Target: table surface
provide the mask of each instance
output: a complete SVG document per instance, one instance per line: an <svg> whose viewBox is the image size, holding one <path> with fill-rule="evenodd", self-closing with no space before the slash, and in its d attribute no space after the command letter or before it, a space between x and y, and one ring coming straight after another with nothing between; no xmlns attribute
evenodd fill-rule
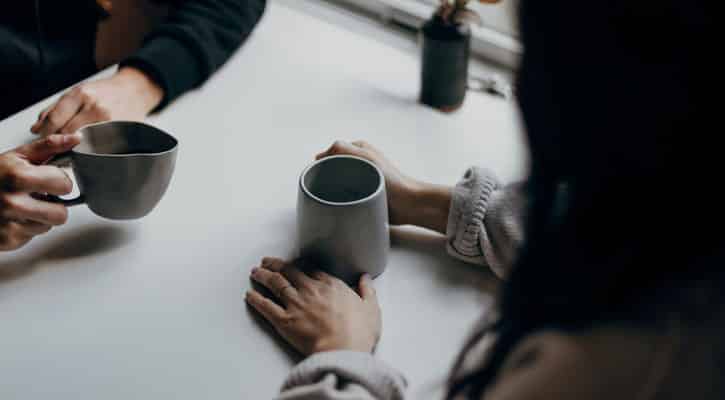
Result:
<svg viewBox="0 0 725 400"><path fill-rule="evenodd" d="M95 216L85 207L71 208L69 222L18 251L0 255L0 399L130 399L153 398L186 399L272 399L291 366L299 360L244 304L243 293L249 287L248 272L264 255L291 255L294 235L297 176L315 154L337 139L364 139L380 147L407 173L436 183L453 184L470 164L484 164L506 181L523 178L527 162L517 109L513 103L479 93L470 93L463 108L450 116L417 104L418 57L273 2L249 43L201 89L184 97L150 122L176 135L181 142L175 175L166 196L151 216L132 222L107 221ZM446 255L443 237L405 228L394 232L388 271L376 281L383 312L383 333L377 356L405 372L416 399L440 385L472 325L491 302L492 275L481 268L457 262ZM48 99L0 123L0 148L7 149L30 139L29 127Z"/></svg>

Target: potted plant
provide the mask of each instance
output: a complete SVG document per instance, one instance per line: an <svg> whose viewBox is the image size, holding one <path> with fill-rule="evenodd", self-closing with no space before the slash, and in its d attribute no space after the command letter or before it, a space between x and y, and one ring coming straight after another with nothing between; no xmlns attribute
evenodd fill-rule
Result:
<svg viewBox="0 0 725 400"><path fill-rule="evenodd" d="M470 23L481 24L481 18L476 12L468 8L469 0L440 0L440 4L430 19L421 28L422 46L422 64L420 102L445 112L455 111L463 104L467 87L471 34ZM492 3L498 0L478 0L483 3Z"/></svg>

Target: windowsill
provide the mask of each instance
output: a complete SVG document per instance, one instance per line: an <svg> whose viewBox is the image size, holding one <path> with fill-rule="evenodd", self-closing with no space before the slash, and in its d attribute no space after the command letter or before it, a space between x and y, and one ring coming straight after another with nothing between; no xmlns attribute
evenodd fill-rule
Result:
<svg viewBox="0 0 725 400"><path fill-rule="evenodd" d="M414 0L332 0L336 3L344 3L376 15L384 21L391 21L418 28L431 16L431 7ZM516 38L487 27L472 26L473 35L472 48L473 53L481 57L511 69L517 68L522 51L521 42Z"/></svg>
<svg viewBox="0 0 725 400"><path fill-rule="evenodd" d="M361 8L351 4L339 4L343 2L348 3L352 0L275 0L278 2L302 12L359 34L378 40L405 52L417 55L419 51L418 44L417 30L410 28L408 24L402 24L394 19L386 18L381 18L383 8L372 10L368 8ZM513 67L478 54L471 59L469 71L472 78L481 78L496 74L501 76L509 82L513 79L514 71ZM378 0L362 0L370 4L380 1Z"/></svg>

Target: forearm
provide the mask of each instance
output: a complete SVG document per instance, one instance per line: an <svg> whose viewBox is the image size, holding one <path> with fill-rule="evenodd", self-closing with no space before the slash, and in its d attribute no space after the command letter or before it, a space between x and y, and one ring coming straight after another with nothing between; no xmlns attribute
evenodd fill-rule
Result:
<svg viewBox="0 0 725 400"><path fill-rule="evenodd" d="M147 114L159 105L164 95L163 89L148 76L144 72L132 67L126 66L120 68L116 74L111 79L128 88L134 94L133 99L144 109Z"/></svg>
<svg viewBox="0 0 725 400"><path fill-rule="evenodd" d="M260 19L266 4L266 0L227 0L207 1L198 0L179 2L161 25L145 38L144 45L133 55L120 64L135 67L147 73L164 91L164 96L159 105L160 109L182 94L200 85L231 57L236 50L248 37Z"/></svg>
<svg viewBox="0 0 725 400"><path fill-rule="evenodd" d="M451 203L452 191L451 187L421 182L415 182L409 191L407 205L404 209L403 220L404 224L419 226L444 234L446 233Z"/></svg>

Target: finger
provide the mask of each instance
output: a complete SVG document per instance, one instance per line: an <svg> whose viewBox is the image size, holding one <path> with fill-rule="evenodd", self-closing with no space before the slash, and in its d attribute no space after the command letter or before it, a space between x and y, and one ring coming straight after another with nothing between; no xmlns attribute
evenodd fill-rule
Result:
<svg viewBox="0 0 725 400"><path fill-rule="evenodd" d="M87 104L67 123L67 124L60 129L60 133L67 134L75 133L82 127L93 123L100 122L104 120L100 114L94 111L94 109L91 105Z"/></svg>
<svg viewBox="0 0 725 400"><path fill-rule="evenodd" d="M33 235L29 235L22 231L18 223L13 221L5 221L0 224L0 251L8 251L20 248L32 239Z"/></svg>
<svg viewBox="0 0 725 400"><path fill-rule="evenodd" d="M0 209L4 218L17 221L24 221L29 220L48 225L57 226L66 223L68 213L65 206L36 199L25 193L5 193L0 198L2 203Z"/></svg>
<svg viewBox="0 0 725 400"><path fill-rule="evenodd" d="M32 163L36 164L44 162L54 155L68 151L80 143L81 137L80 133L70 135L54 135L39 139L15 149L15 153L26 159Z"/></svg>
<svg viewBox="0 0 725 400"><path fill-rule="evenodd" d="M310 276L314 279L328 284L332 284L336 278L335 278L331 275L323 271L319 270L315 270L311 272L310 271Z"/></svg>
<svg viewBox="0 0 725 400"><path fill-rule="evenodd" d="M39 128L42 126L43 122L52 108L53 107L48 107L43 110L38 116L38 117L37 121L33 124L31 128L31 132L35 134L39 133Z"/></svg>
<svg viewBox="0 0 725 400"><path fill-rule="evenodd" d="M313 280L293 264L278 258L270 257L266 257L262 260L261 267L269 270L281 273L294 287L298 289L303 287L307 287L314 282Z"/></svg>
<svg viewBox="0 0 725 400"><path fill-rule="evenodd" d="M38 166L25 164L24 166L18 167L13 172L13 180L10 186L13 191L35 193L47 193L55 195L62 195L70 193L73 187L73 183L66 173L59 168L54 166L44 165Z"/></svg>
<svg viewBox="0 0 725 400"><path fill-rule="evenodd" d="M290 282L279 272L274 272L264 268L254 268L251 275L252 279L271 291L271 292L285 304L290 301L294 301L298 296L298 292Z"/></svg>
<svg viewBox="0 0 725 400"><path fill-rule="evenodd" d="M271 271L278 272L282 271L288 264L287 262L279 258L271 257L264 257L261 262L261 267L267 269Z"/></svg>
<svg viewBox="0 0 725 400"><path fill-rule="evenodd" d="M359 140L357 141L352 142L353 145L359 147L363 149L369 149L373 147L368 143L365 141Z"/></svg>
<svg viewBox="0 0 725 400"><path fill-rule="evenodd" d="M58 133L62 127L66 125L80 110L83 105L83 102L78 90L72 90L69 92L62 96L42 121L38 131L39 134L48 135Z"/></svg>
<svg viewBox="0 0 725 400"><path fill-rule="evenodd" d="M373 286L371 276L365 273L361 278L358 285L358 292L360 296L364 301L368 301L377 302L376 292Z"/></svg>
<svg viewBox="0 0 725 400"><path fill-rule="evenodd" d="M317 160L330 156L344 154L358 155L360 152L360 148L349 143L344 141L338 140L331 145L328 149L323 152L318 154L316 157Z"/></svg>
<svg viewBox="0 0 725 400"><path fill-rule="evenodd" d="M246 294L245 298L246 302L276 328L281 325L281 322L286 318L287 314L284 308L283 308L274 302L253 289L250 289Z"/></svg>
<svg viewBox="0 0 725 400"><path fill-rule="evenodd" d="M17 222L18 230L28 237L31 237L43 234L48 232L52 227L51 225L44 224L32 221L25 221L23 222Z"/></svg>
<svg viewBox="0 0 725 400"><path fill-rule="evenodd" d="M293 265L287 265L281 272L293 285L296 289L307 288L314 285L315 281L305 273L297 267Z"/></svg>

